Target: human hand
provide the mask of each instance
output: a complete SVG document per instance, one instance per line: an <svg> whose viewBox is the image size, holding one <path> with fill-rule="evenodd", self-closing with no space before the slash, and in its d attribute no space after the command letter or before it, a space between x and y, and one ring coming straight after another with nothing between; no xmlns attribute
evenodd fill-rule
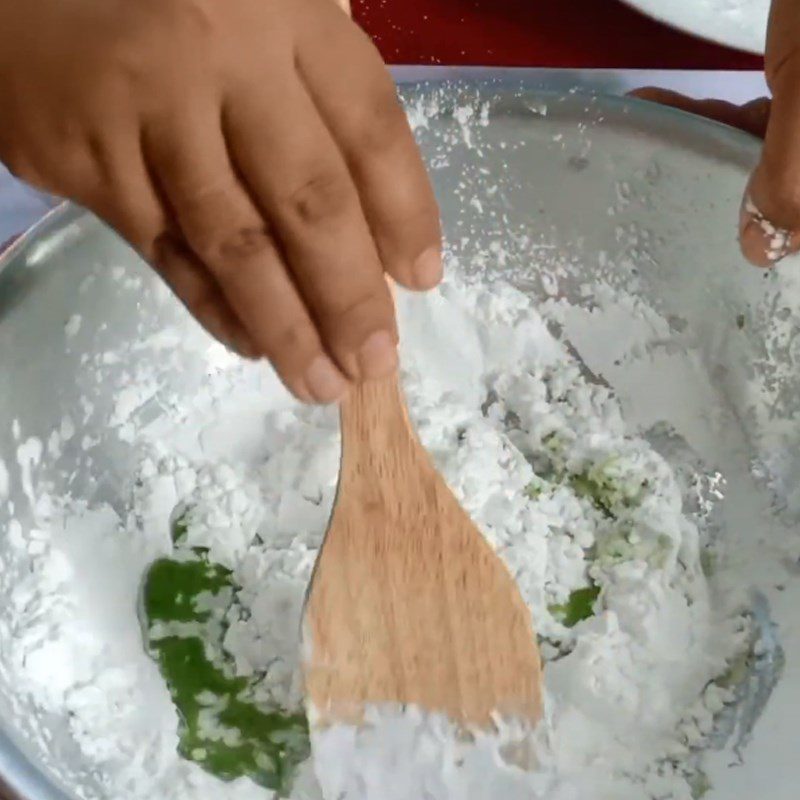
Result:
<svg viewBox="0 0 800 800"><path fill-rule="evenodd" d="M766 52L766 75L773 99L760 99L741 107L716 100L695 100L673 92L649 87L635 92L636 96L702 115L745 130L765 140L760 161L750 180L742 205L740 217L740 240L743 253L754 264L764 267L772 266L787 255L800 251L800 5L794 0L773 0Z"/></svg>
<svg viewBox="0 0 800 800"><path fill-rule="evenodd" d="M328 402L340 398L354 381L382 376L395 370L397 335L393 301L383 272L409 288L428 289L441 279L440 232L435 198L390 76L366 36L328 0L27 0L0 0L0 158L18 177L46 191L76 200L116 228L156 269L209 332L246 356L269 358L288 387L304 401Z"/></svg>

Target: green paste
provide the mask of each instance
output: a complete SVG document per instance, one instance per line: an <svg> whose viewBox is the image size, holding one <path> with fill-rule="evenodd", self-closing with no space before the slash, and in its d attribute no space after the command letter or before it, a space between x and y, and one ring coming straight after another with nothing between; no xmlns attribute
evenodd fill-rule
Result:
<svg viewBox="0 0 800 800"><path fill-rule="evenodd" d="M265 706L254 699L259 677L236 677L232 657L224 649L223 641L230 617L240 612L236 599L240 589L230 570L209 560L207 548L186 547L187 519L185 514L173 525L174 556L153 562L145 577L142 594L142 616L146 648L159 665L179 715L179 754L226 782L244 776L284 797L289 793L296 768L310 753L308 724L305 714Z"/></svg>
<svg viewBox="0 0 800 800"><path fill-rule="evenodd" d="M179 715L179 754L226 782L245 776L283 796L289 793L297 766L309 757L310 749L308 724L305 714L275 707L268 708L254 700L259 677L236 677L232 656L224 650L224 637L230 619L242 612L237 600L239 589L230 570L210 560L207 549L186 545L190 514L184 512L173 524L174 555L154 562L145 576L142 595L142 614L146 648L159 665ZM636 503L644 486L625 491L601 470L576 475L560 474L551 477L568 483L579 496L589 497L600 511L613 518L617 507ZM601 589L593 583L571 593L566 603L548 607L553 616L569 629L592 616ZM525 491L532 501L553 485L546 479L537 477Z"/></svg>
<svg viewBox="0 0 800 800"><path fill-rule="evenodd" d="M552 605L547 608L553 617L567 628L572 628L582 621L588 619L594 615L594 605L601 592L600 587L595 585L573 591L565 604Z"/></svg>

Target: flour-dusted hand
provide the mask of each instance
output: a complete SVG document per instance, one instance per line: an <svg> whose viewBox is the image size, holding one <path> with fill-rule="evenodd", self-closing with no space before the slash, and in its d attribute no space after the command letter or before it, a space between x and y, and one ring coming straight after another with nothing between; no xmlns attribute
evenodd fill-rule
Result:
<svg viewBox="0 0 800 800"><path fill-rule="evenodd" d="M427 289L439 282L441 267L438 212L429 181L390 77L369 40L331 0L224 0L0 0L0 158L17 176L45 190L76 200L116 228L158 271L209 332L248 357L268 356L289 388L303 400L325 402L339 399L353 381L383 376L395 369L397 336L393 304L384 273L410 288Z"/></svg>
<svg viewBox="0 0 800 800"><path fill-rule="evenodd" d="M740 106L717 100L695 100L673 92L649 87L635 92L637 96L699 114L748 131L765 139L761 159L751 178L743 200L740 218L740 238L743 254L757 266L770 267L788 255L800 251L800 4L795 0L773 0L768 35L766 58L766 77L774 99L765 98Z"/></svg>
<svg viewBox="0 0 800 800"><path fill-rule="evenodd" d="M789 254L800 250L800 4L795 0L773 0L768 33L766 61L766 77L773 96L761 159L752 177L743 205L741 219L741 241L744 254L757 265L769 266Z"/></svg>

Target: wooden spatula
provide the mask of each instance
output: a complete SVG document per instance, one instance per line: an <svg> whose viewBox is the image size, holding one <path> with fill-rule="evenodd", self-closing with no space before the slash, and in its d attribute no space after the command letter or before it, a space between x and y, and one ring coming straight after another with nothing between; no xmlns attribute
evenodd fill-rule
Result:
<svg viewBox="0 0 800 800"><path fill-rule="evenodd" d="M305 616L305 671L307 695L324 724L336 722L358 724L367 705L413 704L431 712L441 712L465 728L491 728L494 714L536 725L541 715L540 660L529 613L509 572L468 517L434 467L411 426L397 381L392 379L362 385L342 403L342 464L336 504L308 595Z"/></svg>

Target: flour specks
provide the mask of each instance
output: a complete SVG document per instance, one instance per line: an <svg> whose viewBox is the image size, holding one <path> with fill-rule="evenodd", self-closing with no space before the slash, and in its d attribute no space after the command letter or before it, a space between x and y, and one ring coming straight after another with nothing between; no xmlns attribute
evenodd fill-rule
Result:
<svg viewBox="0 0 800 800"><path fill-rule="evenodd" d="M2 458L0 458L0 501L4 500L8 495L9 491L10 479L8 470Z"/></svg>
<svg viewBox="0 0 800 800"><path fill-rule="evenodd" d="M639 433L628 427L618 398L574 353L585 348L589 364L598 360L588 330L604 338L628 323L639 342L668 335L670 327L655 312L612 294L588 320L556 298L538 309L531 298L505 283L447 281L436 293L399 297L405 386L410 412L429 452L456 495L514 574L535 621L545 662L546 721L537 732L535 771L498 761L503 743L487 735L465 742L440 720L408 711L374 716L380 736L344 730L314 731L316 767L330 798L385 800L381 775L386 775L402 800L419 790L434 800L459 800L501 792L526 800L689 799L718 713L735 699L718 681L751 643L741 597L718 592L702 568L708 532L683 503L705 467L661 456L645 430L657 420L635 417ZM71 738L87 762L87 774L70 776L81 795L91 796L89 774L120 800L159 796L184 800L199 792L220 792L218 780L176 754L178 718L158 669L144 653L136 612L140 579L153 559L174 554L170 528L177 516L186 521L186 547L199 548L236 577L238 614L228 620L221 643L237 674L253 679L259 702L294 713L303 710L299 630L305 593L334 500L339 460L339 428L333 410L305 408L265 385L263 368L225 357L187 407L167 405L146 425L134 424L140 408L158 393L158 382L148 379L120 394L111 412L123 441L135 440L140 456L124 508L52 496L43 505L35 471L44 455L41 441L29 437L18 446L20 481L38 514L35 529L13 531L10 541L35 567L12 586L9 613L17 631L0 662L35 714L65 714ZM301 770L293 797L319 800L320 792L309 765ZM75 434L75 424L65 416L52 440L54 453ZM264 794L243 778L233 786L237 797ZM570 332L574 345L550 332L556 323ZM380 762L396 743L391 767Z"/></svg>

